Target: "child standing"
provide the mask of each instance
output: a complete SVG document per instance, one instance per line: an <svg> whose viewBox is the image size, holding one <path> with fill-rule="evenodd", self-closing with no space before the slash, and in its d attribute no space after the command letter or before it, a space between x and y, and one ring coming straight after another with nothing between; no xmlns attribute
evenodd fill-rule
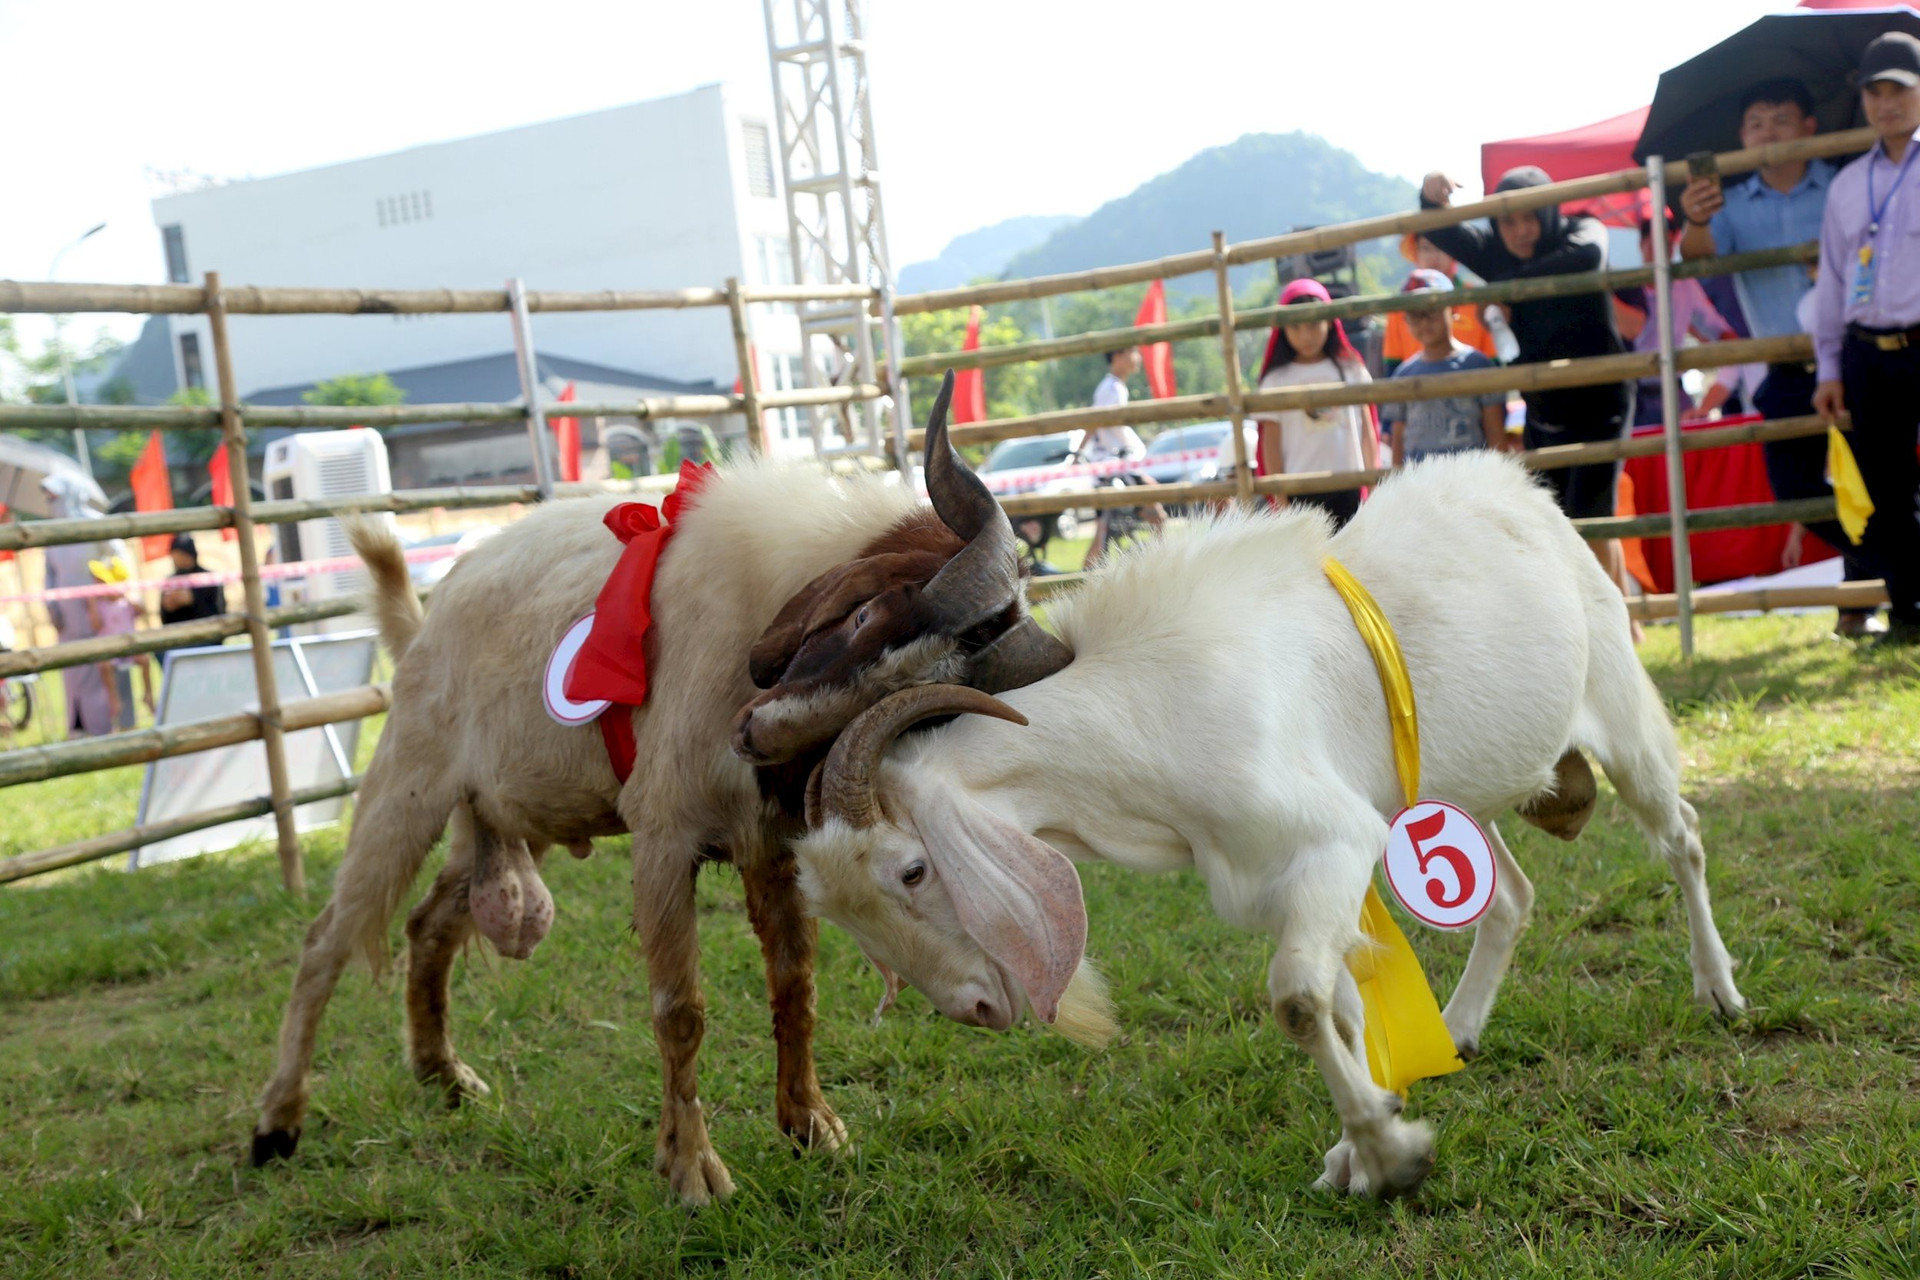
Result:
<svg viewBox="0 0 1920 1280"><path fill-rule="evenodd" d="M1506 447L1506 392L1487 393L1382 405L1382 424L1391 425L1393 465L1397 468L1427 456L1481 448L1499 450ZM1442 296L1452 290L1451 282L1438 271L1423 268L1412 272L1402 291L1406 293L1431 295L1425 305L1411 307L1404 313L1409 331L1420 345L1419 352L1399 365L1392 376L1397 379L1494 367L1492 359L1454 338L1450 312Z"/></svg>
<svg viewBox="0 0 1920 1280"><path fill-rule="evenodd" d="M122 588L118 593L89 598L88 608L97 636L131 635L137 627L139 609L132 591L124 586L133 577L127 561L117 556L108 561L89 561L89 569L99 583ZM122 713L116 671L139 669L143 700L150 715L155 712L155 693L151 655L124 656L98 665L107 691L111 724L120 725Z"/></svg>
<svg viewBox="0 0 1920 1280"><path fill-rule="evenodd" d="M1253 415L1260 424L1256 471L1263 475L1310 472L1350 472L1372 469L1377 446L1369 409L1363 404L1314 409L1286 409ZM1270 335L1257 386L1263 391L1295 386L1337 383L1370 383L1371 377L1338 321L1319 320L1276 326ZM1361 499L1357 489L1291 497L1291 503L1321 508L1333 516L1337 527L1356 515ZM1332 300L1324 284L1310 278L1292 280L1280 294L1280 305Z"/></svg>

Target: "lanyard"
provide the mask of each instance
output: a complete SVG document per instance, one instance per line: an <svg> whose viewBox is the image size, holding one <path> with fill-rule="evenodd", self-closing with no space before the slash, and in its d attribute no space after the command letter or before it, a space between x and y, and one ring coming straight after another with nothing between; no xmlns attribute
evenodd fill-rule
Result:
<svg viewBox="0 0 1920 1280"><path fill-rule="evenodd" d="M1867 175L1869 212L1870 216L1869 237L1877 240L1880 223L1900 185L1914 161L1917 140L1910 139L1906 154L1890 186L1887 198L1876 205L1874 197L1874 164L1870 158ZM1884 155L1884 146L1880 151Z"/></svg>

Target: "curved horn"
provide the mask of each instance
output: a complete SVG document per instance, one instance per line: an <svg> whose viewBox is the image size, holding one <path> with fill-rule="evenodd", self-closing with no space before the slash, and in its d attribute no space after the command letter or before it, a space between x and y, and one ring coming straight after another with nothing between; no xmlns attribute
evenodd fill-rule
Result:
<svg viewBox="0 0 1920 1280"><path fill-rule="evenodd" d="M991 695L1026 686L1057 672L1073 661L1074 653L1064 642L1045 630L1031 616L1027 616L974 656L968 683L973 687Z"/></svg>
<svg viewBox="0 0 1920 1280"><path fill-rule="evenodd" d="M929 498L945 526L968 543L927 585L922 596L924 614L935 629L951 633L962 632L1004 610L1014 601L1018 588L1017 542L1008 518L988 489L951 446L946 420L954 384L953 370L948 370L930 415L925 445L925 469Z"/></svg>
<svg viewBox="0 0 1920 1280"><path fill-rule="evenodd" d="M810 806L809 823L816 826L815 817L838 817L857 828L871 828L880 818L880 808L874 790L874 776L882 757L900 734L919 721L935 716L974 713L992 716L1024 726L1028 723L1023 714L988 694L967 686L933 684L917 686L894 693L860 714L840 734L828 756L820 780L818 806Z"/></svg>
<svg viewBox="0 0 1920 1280"><path fill-rule="evenodd" d="M971 542L999 512L998 504L986 487L953 448L947 431L947 418L955 383L955 371L948 369L930 413L924 446L925 476L930 501L944 524L959 537Z"/></svg>

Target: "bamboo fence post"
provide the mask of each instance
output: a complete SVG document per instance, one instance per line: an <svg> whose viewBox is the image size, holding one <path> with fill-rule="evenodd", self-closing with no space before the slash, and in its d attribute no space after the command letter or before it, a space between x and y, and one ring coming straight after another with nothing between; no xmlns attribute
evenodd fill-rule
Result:
<svg viewBox="0 0 1920 1280"><path fill-rule="evenodd" d="M1226 384L1226 396L1229 402L1229 423L1237 498L1242 507L1251 507L1254 501L1253 470L1248 454L1244 432L1245 405L1234 318L1234 306L1226 257L1224 232L1216 229L1212 234L1212 248L1219 306L1219 330Z"/></svg>
<svg viewBox="0 0 1920 1280"><path fill-rule="evenodd" d="M893 305L894 292L890 270L880 291L881 322L888 369L884 382L893 397L893 416L890 447L891 459L896 470L904 476L911 476L911 459L908 441L912 421L911 402L908 379L902 374L905 352L904 338Z"/></svg>
<svg viewBox="0 0 1920 1280"><path fill-rule="evenodd" d="M509 316L529 433L539 501L552 501L558 471L557 458L540 400L540 384L524 285L520 278L514 277L506 282Z"/></svg>
<svg viewBox="0 0 1920 1280"><path fill-rule="evenodd" d="M296 832L277 687L251 508L249 465L227 329L227 314L217 271L205 274L206 312L210 325L228 470L232 485L232 519L238 538L246 621L254 668L262 741L265 750L283 885L290 894L305 894L302 853Z"/></svg>
<svg viewBox="0 0 1920 1280"><path fill-rule="evenodd" d="M737 362L740 372L741 396L747 427L747 436L750 452L757 455L767 452L764 421L757 384L757 371L754 366L750 323L738 277L728 277L725 289ZM818 448L817 419L814 419L816 452Z"/></svg>
<svg viewBox="0 0 1920 1280"><path fill-rule="evenodd" d="M1680 647L1683 660L1690 660L1694 650L1691 599L1692 590L1690 546L1687 536L1685 473L1680 426L1679 394L1675 358L1675 342L1666 197L1665 165L1662 157L1650 156L1646 163L1651 209L1659 354L1668 491L1672 533L1670 541Z"/></svg>

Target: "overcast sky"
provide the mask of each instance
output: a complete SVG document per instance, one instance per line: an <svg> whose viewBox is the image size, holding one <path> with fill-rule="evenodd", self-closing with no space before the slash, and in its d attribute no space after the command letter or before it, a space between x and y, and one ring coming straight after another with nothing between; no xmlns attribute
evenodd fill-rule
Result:
<svg viewBox="0 0 1920 1280"><path fill-rule="evenodd" d="M1019 213L1085 213L1203 149L1251 131L1309 130L1355 152L1370 168L1411 177L1440 166L1477 185L1479 143L1585 124L1647 103L1659 73L1781 4L1738 0L1614 0L1578 5L1492 0L1404 3L1076 0L867 0L877 144L895 262L934 256L952 236ZM193 170L220 177L265 176L674 93L715 80L767 85L760 0L420 4L405 0L332 0L326 4L215 0L0 0L0 109L8 144L0 179L0 278L44 279L59 248L102 219L109 227L64 258L63 280L161 281L164 264L147 201L160 191L147 170Z"/></svg>

